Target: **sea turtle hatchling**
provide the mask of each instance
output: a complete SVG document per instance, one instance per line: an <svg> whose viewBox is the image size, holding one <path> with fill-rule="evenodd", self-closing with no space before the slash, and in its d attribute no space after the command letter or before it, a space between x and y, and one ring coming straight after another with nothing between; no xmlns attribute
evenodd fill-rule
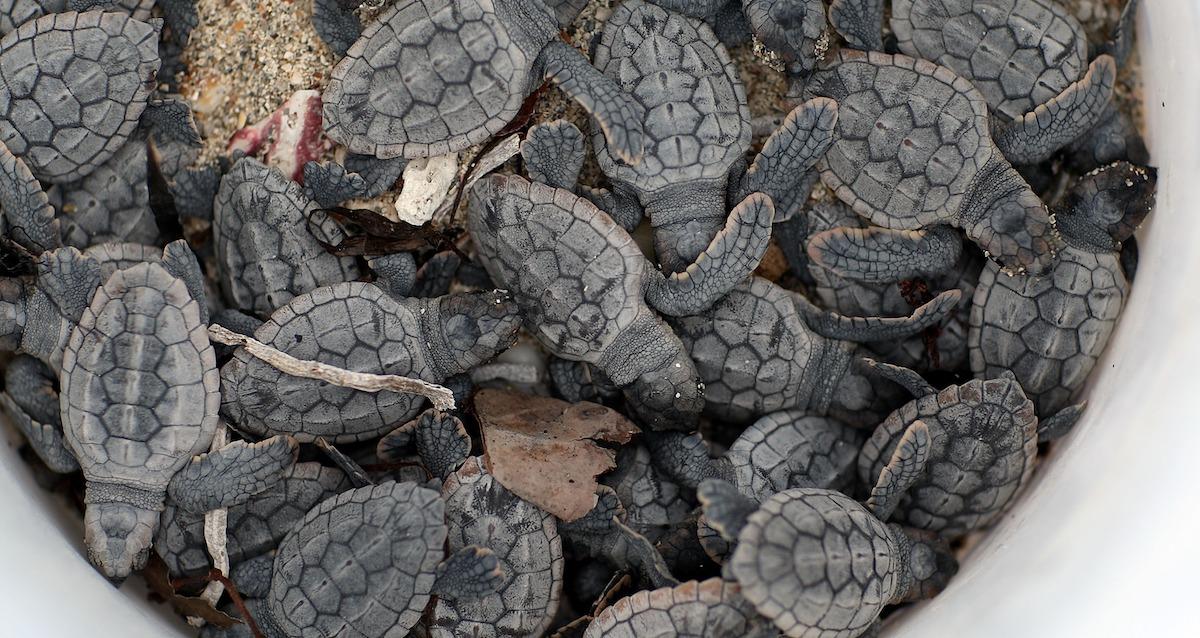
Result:
<svg viewBox="0 0 1200 638"><path fill-rule="evenodd" d="M510 492L486 470L482 457L472 457L446 479L443 487L448 531L448 549L452 553L471 545L487 547L494 553L504 577L495 591L479 598L463 600L439 599L434 605L429 630L432 638L523 636L541 636L553 619L558 608L562 585L564 564L561 539L553 516Z"/></svg>
<svg viewBox="0 0 1200 638"><path fill-rule="evenodd" d="M470 545L446 557L444 546L447 535L444 503L436 492L411 483L388 482L346 491L315 506L281 542L274 559L272 579L267 597L250 607L255 620L271 638L359 636L363 638L404 638L419 620L433 595L441 599L474 600L495 590L503 578L496 556L488 549Z"/></svg>
<svg viewBox="0 0 1200 638"><path fill-rule="evenodd" d="M492 175L472 185L468 210L468 226L482 261L495 283L510 289L522 312L525 327L554 356L593 364L622 389L632 409L649 427L692 429L704 403L696 370L678 338L653 310L675 315L700 312L721 297L756 265L766 248L773 211L769 199L759 194L751 195L731 214L729 222L708 248L685 272L667 276L652 267L628 234L591 203L564 190L529 182L518 176Z"/></svg>
<svg viewBox="0 0 1200 638"><path fill-rule="evenodd" d="M804 89L807 95L832 97L840 103L836 139L820 163L822 181L858 213L880 227L910 230L945 224L959 227L994 258L1011 271L1045 272L1052 258L1050 239L1051 222L1045 205L1003 156L990 138L987 105L982 95L969 82L946 67L905 56L845 49L811 76Z"/></svg>
<svg viewBox="0 0 1200 638"><path fill-rule="evenodd" d="M643 153L643 111L610 80L598 72L581 53L560 39L556 14L540 0L408 0L394 4L371 23L334 69L322 98L325 127L330 138L356 152L386 159L399 156L415 158L453 153L484 141L514 120L526 98L544 79L553 82L588 111L610 141L616 153L626 161L637 162Z"/></svg>
<svg viewBox="0 0 1200 638"><path fill-rule="evenodd" d="M145 23L120 13L92 11L49 14L25 23L0 39L0 139L13 153L25 160L36 177L54 183L74 181L87 175L114 155L132 135L153 89L159 68L158 45L160 22Z"/></svg>
<svg viewBox="0 0 1200 638"><path fill-rule="evenodd" d="M95 245L112 242L130 242L144 244L160 243L160 233L149 199L147 141L136 137L123 146L108 160L77 182L53 185L47 192L47 196L59 215L63 244L76 247L82 250Z"/></svg>
<svg viewBox="0 0 1200 638"><path fill-rule="evenodd" d="M689 581L673 587L639 591L623 598L606 607L589 625L583 636L587 638L639 638L647 636L669 636L673 638L724 638L736 636L748 638L769 638L777 634L741 595L740 588L736 583L715 578L702 581Z"/></svg>

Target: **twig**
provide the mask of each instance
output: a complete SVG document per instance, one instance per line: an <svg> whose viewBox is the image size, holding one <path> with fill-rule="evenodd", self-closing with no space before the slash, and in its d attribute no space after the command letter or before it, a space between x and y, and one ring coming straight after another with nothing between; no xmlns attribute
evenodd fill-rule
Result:
<svg viewBox="0 0 1200 638"><path fill-rule="evenodd" d="M215 569L224 575L229 573L230 563L227 547L228 542L227 533L228 508L220 508L206 513L204 517L204 534L206 545ZM215 608L224 590L223 584L217 579L207 583L200 597ZM219 422L210 447L210 452L216 452L230 443L228 427L223 422ZM189 617L188 621L192 626L201 627L205 621L198 617Z"/></svg>
<svg viewBox="0 0 1200 638"><path fill-rule="evenodd" d="M227 345L242 346L249 354L290 375L323 381L339 386L367 392L388 391L420 395L428 398L438 410L455 410L454 394L446 387L421 380L394 375L385 375L350 371L320 362L298 359L247 336L235 333L217 324L211 324L208 329L210 340Z"/></svg>
<svg viewBox="0 0 1200 638"><path fill-rule="evenodd" d="M199 576L177 579L170 581L171 587L176 590L201 583L218 582L227 590L234 605L249 628L254 638L266 638L247 608L244 600L238 591L234 583L216 569L212 569L205 574Z"/></svg>

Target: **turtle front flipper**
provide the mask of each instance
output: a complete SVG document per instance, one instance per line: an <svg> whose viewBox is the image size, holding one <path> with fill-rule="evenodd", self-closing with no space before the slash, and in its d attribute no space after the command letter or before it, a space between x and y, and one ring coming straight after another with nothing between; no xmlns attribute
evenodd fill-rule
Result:
<svg viewBox="0 0 1200 638"><path fill-rule="evenodd" d="M599 486L597 493L597 504L583 517L570 522L560 521L557 528L575 547L594 557L604 558L613 565L623 569L629 567L636 569L642 579L655 587L672 586L678 584L678 580L672 575L662 555L646 537L631 528L621 520L626 514L615 492L611 487Z"/></svg>
<svg viewBox="0 0 1200 638"><path fill-rule="evenodd" d="M923 421L918 420L909 426L901 437L888 463L883 469L865 505L881 520L887 520L896 508L900 498L916 481L925 470L930 457L932 446L929 429Z"/></svg>
<svg viewBox="0 0 1200 638"><path fill-rule="evenodd" d="M1058 439L1070 432L1078 421L1087 405L1086 401L1074 405L1068 406L1051 416L1040 421L1037 430L1037 437L1038 443L1050 442Z"/></svg>
<svg viewBox="0 0 1200 638"><path fill-rule="evenodd" d="M924 230L896 230L877 227L858 228L850 227L834 228L814 234L809 240L806 254L816 264L844 278L859 282L885 284L949 272L958 262L962 252L962 240L957 231L943 224Z"/></svg>
<svg viewBox="0 0 1200 638"><path fill-rule="evenodd" d="M829 19L833 27L853 48L872 51L879 51L883 49L882 36L883 0L832 0L829 7Z"/></svg>
<svg viewBox="0 0 1200 638"><path fill-rule="evenodd" d="M257 443L236 441L219 450L197 456L173 477L167 487L167 493L173 503L184 510L195 513L202 513L221 508L239 505L276 484L297 458L298 444L291 436L279 435Z"/></svg>
<svg viewBox="0 0 1200 638"><path fill-rule="evenodd" d="M77 461L66 445L60 418L60 398L54 387L55 375L44 363L29 355L17 355L8 364L4 374L4 392L0 394L0 404L23 434L33 450L52 471L60 473L69 473L80 469Z"/></svg>
<svg viewBox="0 0 1200 638"><path fill-rule="evenodd" d="M919 398L933 394L936 394L937 390L915 371L905 367L891 364L864 357L858 361L876 375L892 382L902 387L915 398Z"/></svg>
<svg viewBox="0 0 1200 638"><path fill-rule="evenodd" d="M758 503L741 493L729 482L717 479L709 479L700 483L697 489L697 496L703 508L705 520L710 527L717 532L728 542L735 542L750 515L758 509Z"/></svg>
<svg viewBox="0 0 1200 638"><path fill-rule="evenodd" d="M159 140L181 144L185 146L198 147L202 144L203 139L197 127L191 107L185 99L178 95L163 95L149 100L139 123Z"/></svg>
<svg viewBox="0 0 1200 638"><path fill-rule="evenodd" d="M363 28L360 20L354 11L356 3L345 3L340 0L313 0L311 22L315 31L331 50L338 56L345 56L348 49L362 34Z"/></svg>
<svg viewBox="0 0 1200 638"><path fill-rule="evenodd" d="M747 278L757 266L768 246L774 214L774 207L770 198L761 193L753 193L734 209L723 228L713 239L706 250L684 271L667 277L656 271L648 272L646 298L648 303L663 314L674 316L694 315L706 310L727 293L731 288Z"/></svg>
<svg viewBox="0 0 1200 638"><path fill-rule="evenodd" d="M79 466L77 461L66 445L61 424L57 418L50 421L41 421L36 419L18 404L9 393L0 393L0 405L40 459L53 472L65 474L77 471ZM13 368L10 363L9 373Z"/></svg>
<svg viewBox="0 0 1200 638"><path fill-rule="evenodd" d="M170 243L164 248L161 260L161 265L169 274L183 281L190 295L197 303L201 323L207 324L209 320L208 306L204 283L205 279L195 254L183 238Z"/></svg>
<svg viewBox="0 0 1200 638"><path fill-rule="evenodd" d="M571 122L564 120L556 120L551 122L534 125L529 131L521 147L521 153L528 174L531 180L569 191L575 191L585 158L585 147L583 133Z"/></svg>
<svg viewBox="0 0 1200 638"><path fill-rule="evenodd" d="M540 53L539 60L545 79L551 81L589 112L608 142L608 148L626 163L634 165L640 162L644 151L644 133L642 125L646 118L643 107L626 94L620 87L589 63L580 52L564 42L556 40L548 44Z"/></svg>
<svg viewBox="0 0 1200 638"><path fill-rule="evenodd" d="M359 174L350 172L342 165L335 162L323 162L309 161L303 167L305 195L319 205L326 208L338 206L350 199L364 196L368 188L366 180Z"/></svg>
<svg viewBox="0 0 1200 638"><path fill-rule="evenodd" d="M416 278L417 270L415 259L411 253L402 252L375 257L368 260L368 265L376 276L375 284L394 297L400 299L408 296L412 289Z"/></svg>
<svg viewBox="0 0 1200 638"><path fill-rule="evenodd" d="M817 307L800 293L792 293L791 297L799 313L803 316L805 324L818 334L829 338L858 342L880 341L907 337L943 322L961 304L962 292L956 289L942 292L933 299L916 309L907 317L848 317Z"/></svg>
<svg viewBox="0 0 1200 638"><path fill-rule="evenodd" d="M438 566L432 593L442 598L464 601L478 600L499 590L505 581L506 577L493 550L475 545L464 547L448 557Z"/></svg>
<svg viewBox="0 0 1200 638"><path fill-rule="evenodd" d="M807 172L825 153L833 141L838 112L837 102L828 98L814 98L791 111L782 124L765 142L762 149L741 180L740 192L744 197L754 192L760 192L769 196L773 202L784 200L789 192L798 187Z"/></svg>
<svg viewBox="0 0 1200 638"><path fill-rule="evenodd" d="M59 224L45 192L24 161L13 154L4 143L0 142L0 230L5 236L36 255L60 246Z"/></svg>
<svg viewBox="0 0 1200 638"><path fill-rule="evenodd" d="M428 353L428 359L442 379L468 371L492 358L506 349L515 341L521 320L516 303L506 294L499 291L488 291L447 295L424 303L430 303L432 307L417 313L421 319L422 345Z"/></svg>
<svg viewBox="0 0 1200 638"><path fill-rule="evenodd" d="M725 478L728 474L728 462L721 460L715 460L710 457L708 448L700 434L696 433L686 435L681 432L644 432L643 437L657 467L678 483L694 490L701 481L710 478Z"/></svg>
<svg viewBox="0 0 1200 638"><path fill-rule="evenodd" d="M461 420L452 414L442 413L432 408L423 412L416 418L381 438L376 449L378 458L385 462L403 461L414 448L427 469L436 477L443 480L458 469L470 457L471 441Z"/></svg>
<svg viewBox="0 0 1200 638"><path fill-rule="evenodd" d="M1093 128L1104 112L1104 105L1111 100L1116 80L1116 64L1112 56L1102 55L1092 62L1087 72L1081 79L1070 85L1057 96L1020 117L1000 127L993 136L997 146L1008 160L1015 164L1033 164L1043 161L1059 149L1069 144Z"/></svg>

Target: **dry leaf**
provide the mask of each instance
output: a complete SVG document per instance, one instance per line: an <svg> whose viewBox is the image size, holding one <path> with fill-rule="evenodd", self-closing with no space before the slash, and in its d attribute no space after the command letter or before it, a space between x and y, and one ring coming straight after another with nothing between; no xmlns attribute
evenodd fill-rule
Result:
<svg viewBox="0 0 1200 638"><path fill-rule="evenodd" d="M564 401L514 392L484 389L474 399L475 410L482 430L487 470L507 489L566 522L576 520L589 512L596 504L597 476L614 468L616 451L600 446L599 442L625 444L640 430L617 411L598 404L586 402L572 404Z"/></svg>
<svg viewBox="0 0 1200 638"><path fill-rule="evenodd" d="M199 618L220 628L228 628L242 622L216 609L204 598L178 595L169 578L167 566L157 554L152 553L146 566L141 572L152 592L164 600L170 603L176 611L186 616Z"/></svg>

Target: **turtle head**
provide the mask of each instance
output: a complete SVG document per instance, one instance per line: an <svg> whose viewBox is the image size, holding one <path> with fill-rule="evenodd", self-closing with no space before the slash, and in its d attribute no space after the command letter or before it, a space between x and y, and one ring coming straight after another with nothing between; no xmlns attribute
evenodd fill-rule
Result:
<svg viewBox="0 0 1200 638"><path fill-rule="evenodd" d="M517 306L509 294L503 291L487 291L446 295L436 300L436 325L431 322L424 322L427 341L443 345L434 351L441 350L449 360L435 361L434 365L448 376L465 372L489 360L510 346L515 340L521 321Z"/></svg>
<svg viewBox="0 0 1200 638"><path fill-rule="evenodd" d="M139 570L146 564L160 513L123 502L90 503L86 509L84 522L85 528L85 541L88 551L89 559L108 580L118 585L133 572Z"/></svg>
<svg viewBox="0 0 1200 638"><path fill-rule="evenodd" d="M947 542L935 533L929 531L899 526L893 524L889 526L903 547L906 578L897 592L895 602L906 602L931 598L942 591L958 569L958 564Z"/></svg>
<svg viewBox="0 0 1200 638"><path fill-rule="evenodd" d="M26 287L19 278L0 278L0 349L11 351L17 350L22 340L26 319Z"/></svg>
<svg viewBox="0 0 1200 638"><path fill-rule="evenodd" d="M1078 180L1055 211L1055 226L1064 239L1073 246L1101 251L1113 251L1134 233L1153 207L1155 199L1157 172L1155 168L1138 166L1128 162L1120 161L1092 171Z"/></svg>

